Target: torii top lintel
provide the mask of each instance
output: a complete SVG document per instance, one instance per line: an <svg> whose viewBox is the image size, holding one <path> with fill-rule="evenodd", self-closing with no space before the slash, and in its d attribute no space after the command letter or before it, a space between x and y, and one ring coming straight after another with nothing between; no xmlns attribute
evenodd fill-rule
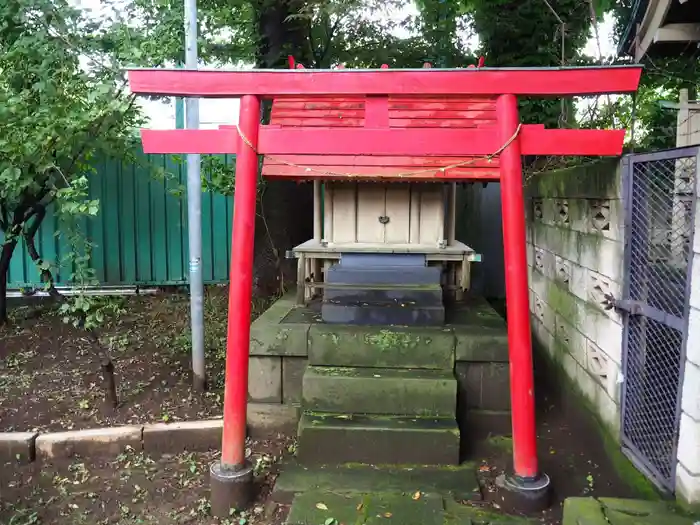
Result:
<svg viewBox="0 0 700 525"><path fill-rule="evenodd" d="M293 96L396 95L498 95L507 93L519 96L567 96L627 93L637 91L642 70L641 66L613 66L607 67L533 68L399 69L360 70L350 69L321 70L305 69L283 70L226 70L132 69L128 73L131 92L139 94L179 96L220 97L236 97L249 94L270 98Z"/></svg>
<svg viewBox="0 0 700 525"><path fill-rule="evenodd" d="M301 180L358 178L362 179L445 180L499 180L498 155L505 143L497 130L499 115L495 102L499 95L546 96L565 96L635 92L642 74L639 66L521 69L514 68L382 70L250 70L246 71L139 69L129 71L130 91L139 94L197 97L236 97L249 95L274 99L272 125L260 125L255 151L266 156L263 177ZM541 125L522 125L515 131L521 155L620 155L624 140L625 130L546 129ZM142 139L145 153L192 153L211 154L236 153L251 145L236 126L223 126L217 130L142 130Z"/></svg>

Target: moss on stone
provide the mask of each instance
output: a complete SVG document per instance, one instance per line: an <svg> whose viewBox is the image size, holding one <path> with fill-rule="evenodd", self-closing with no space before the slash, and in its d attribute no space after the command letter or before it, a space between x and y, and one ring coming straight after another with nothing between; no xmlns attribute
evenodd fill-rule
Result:
<svg viewBox="0 0 700 525"><path fill-rule="evenodd" d="M331 326L319 324L311 327L308 336L309 358L313 365L330 365L354 367L451 369L454 362L454 353L455 337L452 332L430 327L388 328L365 326Z"/></svg>
<svg viewBox="0 0 700 525"><path fill-rule="evenodd" d="M503 452L511 454L513 450L513 440L511 436L490 436L487 440L488 445L493 448Z"/></svg>
<svg viewBox="0 0 700 525"><path fill-rule="evenodd" d="M557 197L574 198L578 197L589 198L607 198L619 196L620 190L619 159L613 158L574 167L544 172L532 177L528 186L528 194L534 197L546 198Z"/></svg>

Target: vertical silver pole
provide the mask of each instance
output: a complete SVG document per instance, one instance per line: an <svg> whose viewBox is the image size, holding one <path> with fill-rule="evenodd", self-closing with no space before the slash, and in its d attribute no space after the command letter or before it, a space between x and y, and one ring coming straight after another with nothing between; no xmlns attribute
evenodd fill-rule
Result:
<svg viewBox="0 0 700 525"><path fill-rule="evenodd" d="M206 378L204 349L203 288L202 263L202 234L201 199L200 154L188 154L187 159L187 186L190 296L193 386L195 390L202 391L206 389ZM197 69L198 65L197 34L197 9L196 0L185 0L185 23L186 69ZM196 130L199 126L199 102L197 98L187 98L186 103L186 128Z"/></svg>

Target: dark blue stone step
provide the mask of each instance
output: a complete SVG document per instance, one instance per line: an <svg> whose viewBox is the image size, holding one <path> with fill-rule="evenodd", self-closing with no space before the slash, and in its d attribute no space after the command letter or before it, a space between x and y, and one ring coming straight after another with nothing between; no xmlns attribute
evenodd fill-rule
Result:
<svg viewBox="0 0 700 525"><path fill-rule="evenodd" d="M424 254L403 254L381 253L342 253L339 265L343 267L394 267L399 266L403 267L407 266L426 267L426 259Z"/></svg>
<svg viewBox="0 0 700 525"><path fill-rule="evenodd" d="M442 306L443 300L442 287L435 285L428 285L421 288L413 288L395 285L382 287L361 285L331 285L324 288L324 301L335 304L348 305L366 303L385 306L393 305L398 306Z"/></svg>
<svg viewBox="0 0 700 525"><path fill-rule="evenodd" d="M390 306L366 304L342 305L324 302L321 311L323 322L330 324L371 325L435 326L443 325L445 321L445 310L443 306Z"/></svg>
<svg viewBox="0 0 700 525"><path fill-rule="evenodd" d="M413 266L394 266L372 267L347 267L335 265L328 269L325 276L325 283L332 284L365 285L369 286L376 285L441 285L441 268L437 267Z"/></svg>

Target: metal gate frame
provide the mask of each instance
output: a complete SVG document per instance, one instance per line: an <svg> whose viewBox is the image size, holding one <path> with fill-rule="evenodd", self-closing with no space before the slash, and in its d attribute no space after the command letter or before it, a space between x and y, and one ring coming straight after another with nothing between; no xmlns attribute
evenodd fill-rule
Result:
<svg viewBox="0 0 700 525"><path fill-rule="evenodd" d="M682 393L688 335L689 306L691 279L693 267L693 241L695 233L695 204L690 208L690 249L687 263L682 317L665 312L637 301L631 300L632 260L632 222L635 209L633 195L635 184L635 164L656 161L695 158L695 176L692 190L694 198L698 199L698 189L700 185L700 146L671 149L643 154L632 154L624 156L622 162L622 196L624 208L624 255L622 300L615 301L615 307L623 313L622 370L621 411L620 416L621 420L620 431L623 454L662 491L671 494L675 492L675 485L679 428L681 415ZM630 386L628 378L630 321L633 316L641 316L665 325L680 332L682 339L679 351L679 374L675 408L670 473L667 477L648 460L644 453L627 434L625 425L629 407L628 392Z"/></svg>

